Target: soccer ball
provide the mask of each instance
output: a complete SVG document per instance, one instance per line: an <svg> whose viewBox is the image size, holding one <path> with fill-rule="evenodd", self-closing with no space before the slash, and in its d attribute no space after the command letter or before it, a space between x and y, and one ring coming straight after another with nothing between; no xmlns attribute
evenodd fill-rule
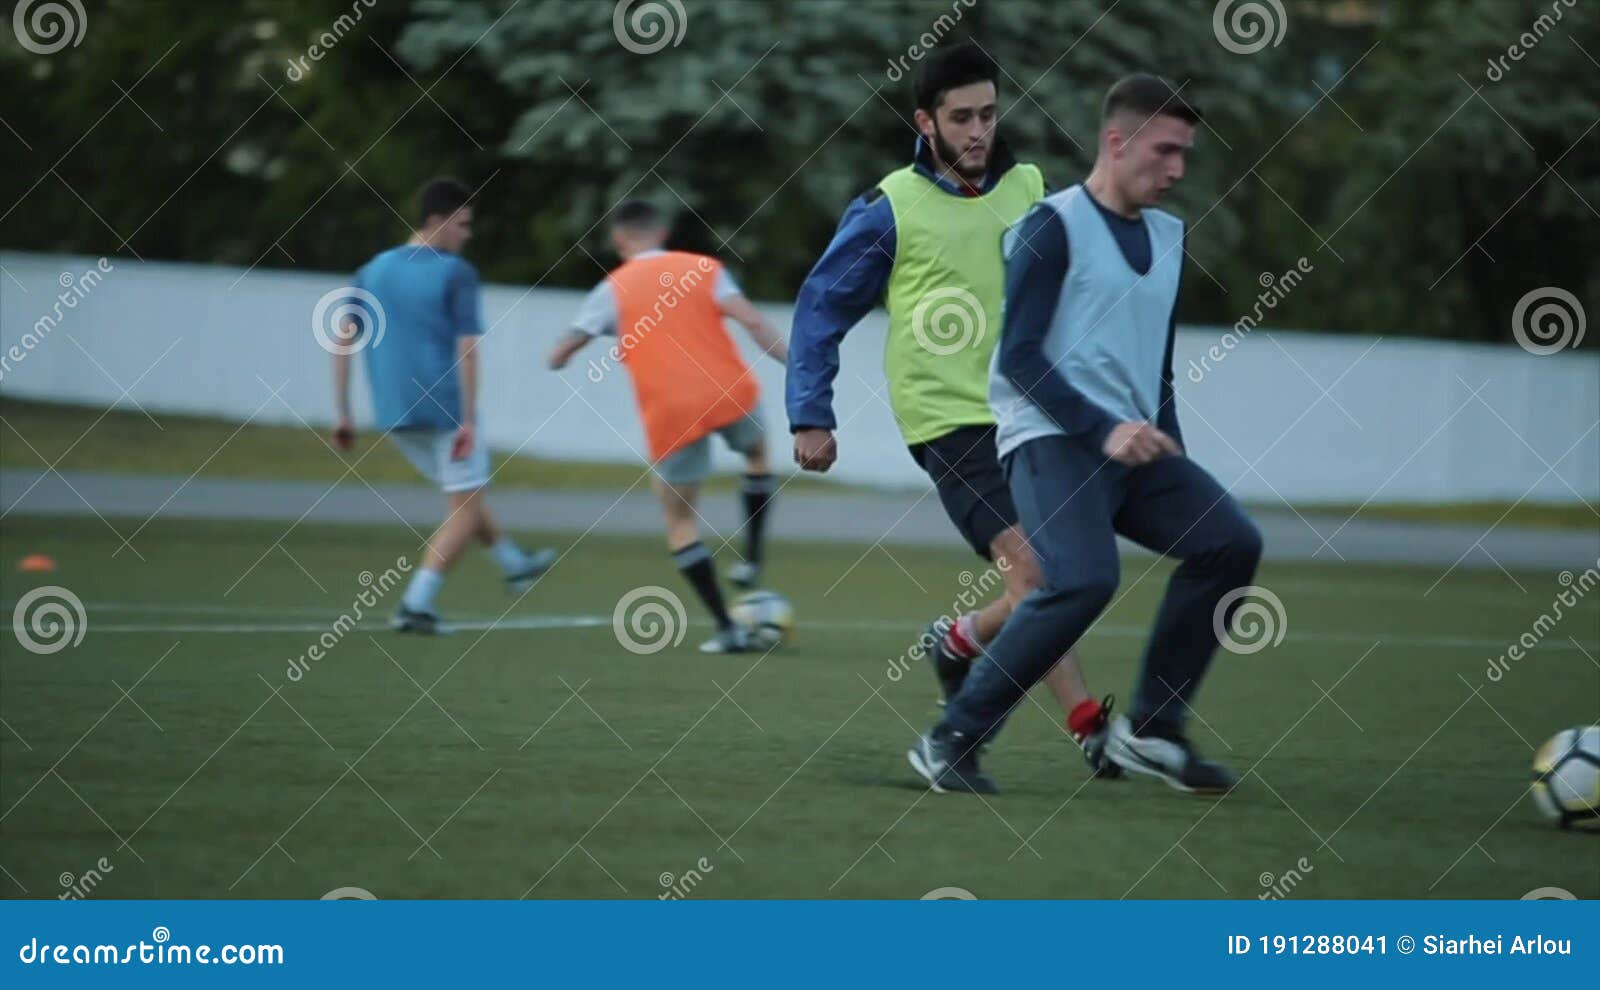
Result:
<svg viewBox="0 0 1600 990"><path fill-rule="evenodd" d="M763 649L770 649L784 642L792 632L794 624L794 613L790 601L774 591L761 590L747 593L736 599L730 610L730 616L739 624L749 630Z"/></svg>
<svg viewBox="0 0 1600 990"><path fill-rule="evenodd" d="M1564 828L1600 830L1600 726L1589 725L1567 729L1548 740L1536 753L1532 768L1534 781L1532 791L1534 802L1544 816Z"/></svg>

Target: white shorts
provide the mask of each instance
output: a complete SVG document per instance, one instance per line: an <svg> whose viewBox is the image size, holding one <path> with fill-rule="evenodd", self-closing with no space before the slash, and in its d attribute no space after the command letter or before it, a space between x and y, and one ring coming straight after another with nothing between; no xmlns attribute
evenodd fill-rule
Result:
<svg viewBox="0 0 1600 990"><path fill-rule="evenodd" d="M468 456L459 461L451 459L451 448L456 431L452 429L424 429L394 430L390 435L391 440L424 478L437 485L446 493L468 492L488 485L491 472L488 451L481 432L475 436L475 443Z"/></svg>

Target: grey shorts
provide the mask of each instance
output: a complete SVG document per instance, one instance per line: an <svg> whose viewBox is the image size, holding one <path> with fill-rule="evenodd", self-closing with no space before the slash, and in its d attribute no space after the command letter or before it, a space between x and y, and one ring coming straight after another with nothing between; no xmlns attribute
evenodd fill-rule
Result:
<svg viewBox="0 0 1600 990"><path fill-rule="evenodd" d="M656 463L655 470L663 482L674 486L696 484L705 480L711 472L711 444L713 435L719 435L731 450L746 456L758 449L764 440L764 430L758 410L710 433L668 455Z"/></svg>

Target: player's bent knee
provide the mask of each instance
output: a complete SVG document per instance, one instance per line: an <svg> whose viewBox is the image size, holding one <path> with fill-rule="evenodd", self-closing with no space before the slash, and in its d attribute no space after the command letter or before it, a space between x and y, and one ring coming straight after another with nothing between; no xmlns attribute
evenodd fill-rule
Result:
<svg viewBox="0 0 1600 990"><path fill-rule="evenodd" d="M1264 539L1258 527L1247 519L1239 544L1239 551L1241 555L1246 556L1253 562L1259 562L1264 552Z"/></svg>
<svg viewBox="0 0 1600 990"><path fill-rule="evenodd" d="M1116 575L1094 579L1081 585L1076 593L1097 612L1102 610L1109 605L1115 595L1119 583Z"/></svg>
<svg viewBox="0 0 1600 990"><path fill-rule="evenodd" d="M1258 527L1247 518L1241 517L1235 530L1230 536L1225 548L1225 554L1236 566L1254 571L1264 552L1264 540Z"/></svg>

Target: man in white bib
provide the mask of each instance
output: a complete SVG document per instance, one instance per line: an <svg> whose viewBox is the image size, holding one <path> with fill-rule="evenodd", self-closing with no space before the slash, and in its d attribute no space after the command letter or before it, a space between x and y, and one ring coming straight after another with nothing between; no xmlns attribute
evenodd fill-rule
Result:
<svg viewBox="0 0 1600 990"><path fill-rule="evenodd" d="M1262 549L1261 534L1217 481L1184 454L1175 408L1171 364L1184 244L1184 221L1154 207L1181 177L1200 113L1160 79L1142 74L1121 80L1106 94L1096 163L1085 181L1041 200L1006 236L1005 323L991 366L990 401L998 424L997 445L1024 533L1041 562L1045 585L1022 602L946 708L943 720L907 754L912 766L936 789L988 793L996 787L977 767L978 752L1026 692L1085 631L1110 602L1120 580L1116 534L1182 562L1171 578L1146 649L1130 715L1113 719L1107 757L1127 771L1155 776L1188 793L1223 794L1235 784L1233 772L1196 754L1183 732L1192 699L1218 645L1213 616L1228 592L1251 583Z"/></svg>

